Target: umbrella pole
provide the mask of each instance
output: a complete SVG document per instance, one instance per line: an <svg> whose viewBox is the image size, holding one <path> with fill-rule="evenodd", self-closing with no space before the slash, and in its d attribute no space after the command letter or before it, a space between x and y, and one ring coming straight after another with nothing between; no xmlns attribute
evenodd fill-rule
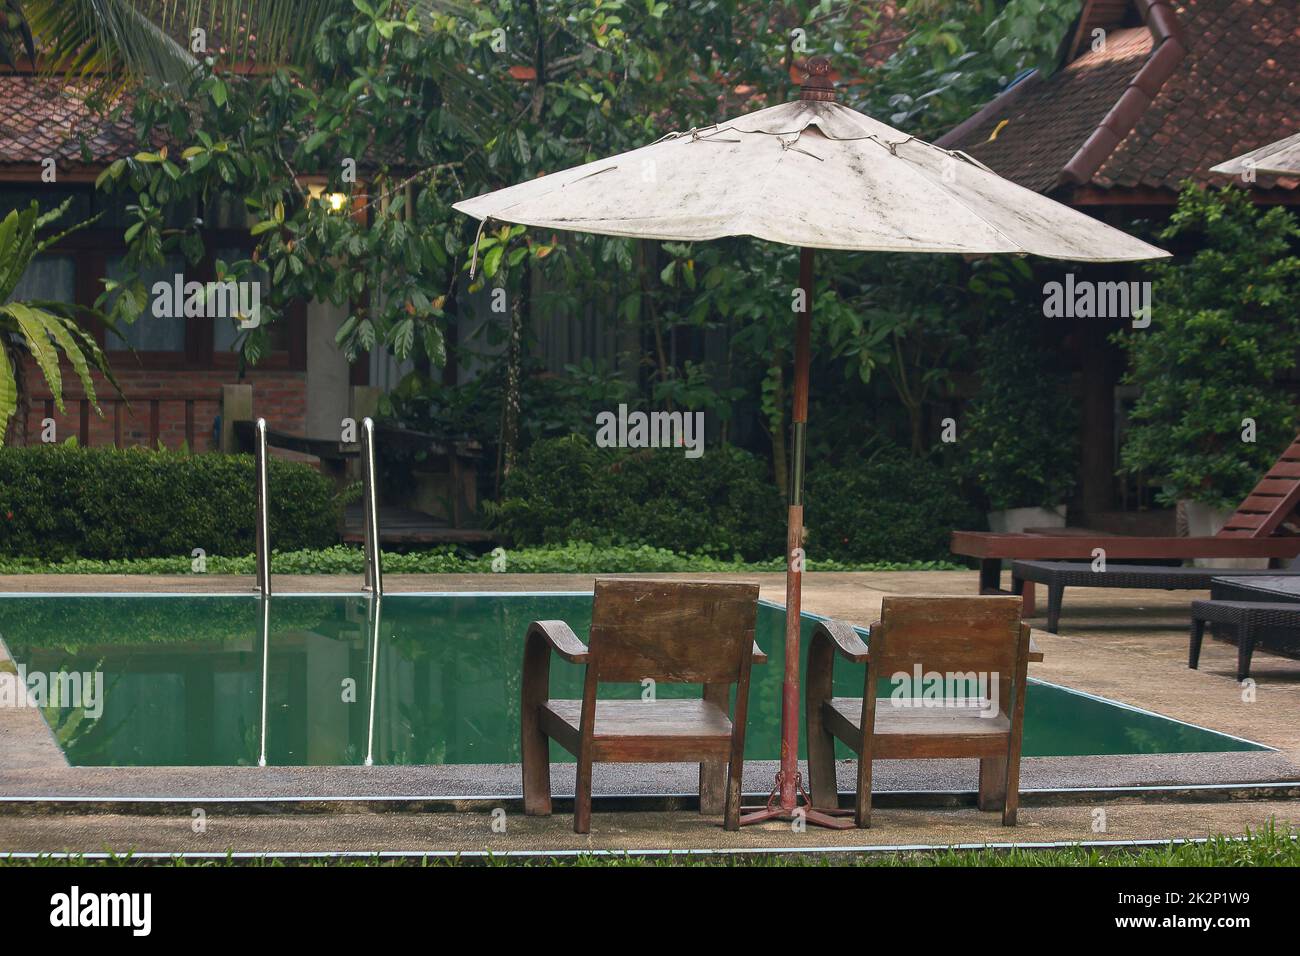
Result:
<svg viewBox="0 0 1300 956"><path fill-rule="evenodd" d="M796 326L792 416L791 464L788 491L786 601L786 621L782 699L780 766L775 785L766 806L741 816L741 825L777 819L790 820L802 817L806 822L832 828L848 828L854 823L841 817L850 813L836 808L814 809L803 786L798 761L800 702L800 666L801 578L805 557L803 547L803 495L810 368L810 350L814 252L809 248L800 248L800 279L803 308L799 311Z"/></svg>

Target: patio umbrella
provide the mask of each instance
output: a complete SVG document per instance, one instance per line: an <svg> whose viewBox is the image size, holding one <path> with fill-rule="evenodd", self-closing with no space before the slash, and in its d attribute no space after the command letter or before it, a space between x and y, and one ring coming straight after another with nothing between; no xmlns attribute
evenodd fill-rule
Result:
<svg viewBox="0 0 1300 956"><path fill-rule="evenodd" d="M1226 161L1211 168L1212 172L1237 175L1253 170L1258 173L1293 176L1300 175L1300 132Z"/></svg>
<svg viewBox="0 0 1300 956"><path fill-rule="evenodd" d="M1033 254L1073 261L1126 261L1158 258L1167 253L1001 177L965 154L936 147L835 102L828 61L817 56L807 63L800 99L705 127L670 133L646 146L456 203L453 208L475 218L559 230L674 241L693 241L744 235L801 247L799 282L804 306L797 312L788 515L786 591L787 600L780 773L767 806L742 818L743 823L795 817L826 826L850 826L827 810L798 806L802 791L798 770L800 581L803 562L803 485L809 375L814 249L979 254L1000 253Z"/></svg>

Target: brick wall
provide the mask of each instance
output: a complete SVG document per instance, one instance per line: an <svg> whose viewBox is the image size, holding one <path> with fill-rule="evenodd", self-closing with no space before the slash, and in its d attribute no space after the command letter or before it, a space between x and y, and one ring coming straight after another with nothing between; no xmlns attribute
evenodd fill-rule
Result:
<svg viewBox="0 0 1300 956"><path fill-rule="evenodd" d="M92 373L103 417L88 409L89 446L113 445L120 426L122 446L149 445L156 415L158 437L167 448L179 448L187 437L187 418L192 419L193 440L191 451L202 452L215 448L213 426L220 409L221 386L238 382L235 371L228 369L182 370L145 370L122 364L113 369L130 408L122 404L112 387L98 372ZM283 370L250 370L240 384L253 385L254 414L266 417L269 427L303 435L306 430L306 372ZM80 434L84 391L74 372L63 362L64 412L53 411L58 442ZM40 442L42 421L46 416L46 401L52 397L44 380L28 359L25 378L31 395L27 436L31 443ZM23 443L21 422L11 421L12 443Z"/></svg>

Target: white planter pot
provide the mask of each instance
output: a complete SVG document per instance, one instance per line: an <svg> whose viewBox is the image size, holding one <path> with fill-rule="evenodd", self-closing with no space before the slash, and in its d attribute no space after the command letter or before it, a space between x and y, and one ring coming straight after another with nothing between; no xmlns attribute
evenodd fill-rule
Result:
<svg viewBox="0 0 1300 956"><path fill-rule="evenodd" d="M1037 507L1018 508L988 512L988 518L990 529L995 532L1022 532L1028 528L1053 528L1065 526L1066 509L1064 505L1058 505L1053 508Z"/></svg>
<svg viewBox="0 0 1300 956"><path fill-rule="evenodd" d="M1206 504L1189 500L1180 500L1177 505L1179 509L1189 537L1208 537L1216 535L1233 513L1232 509L1214 508ZM1193 560L1193 565L1197 567L1218 567L1248 569L1255 568L1268 568L1268 559L1210 559L1198 558Z"/></svg>

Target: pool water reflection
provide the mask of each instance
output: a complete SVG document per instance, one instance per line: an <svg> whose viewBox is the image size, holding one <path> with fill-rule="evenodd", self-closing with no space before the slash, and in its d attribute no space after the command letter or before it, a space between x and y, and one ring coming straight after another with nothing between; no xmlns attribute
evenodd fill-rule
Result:
<svg viewBox="0 0 1300 956"><path fill-rule="evenodd" d="M11 596L0 598L0 634L14 659L30 673L103 671L103 714L94 721L72 707L44 711L73 765L258 765L326 765L385 764L506 763L518 761L519 683L523 638L529 622L539 619L565 619L582 638L590 624L591 596L570 594L386 595L377 607L368 596L276 596L269 602L266 625L256 596ZM1026 700L1025 756L1259 750L1257 745L1050 685L1033 684ZM777 759L784 611L765 604L759 608L756 638L772 661L753 670L746 754L749 759ZM556 660L551 667L552 696L581 697L582 668ZM863 669L837 663L836 694L860 696ZM696 687L659 684L662 697L699 695ZM609 696L636 697L640 685L613 687ZM805 645L816 621L804 618ZM570 759L555 746L552 759Z"/></svg>

